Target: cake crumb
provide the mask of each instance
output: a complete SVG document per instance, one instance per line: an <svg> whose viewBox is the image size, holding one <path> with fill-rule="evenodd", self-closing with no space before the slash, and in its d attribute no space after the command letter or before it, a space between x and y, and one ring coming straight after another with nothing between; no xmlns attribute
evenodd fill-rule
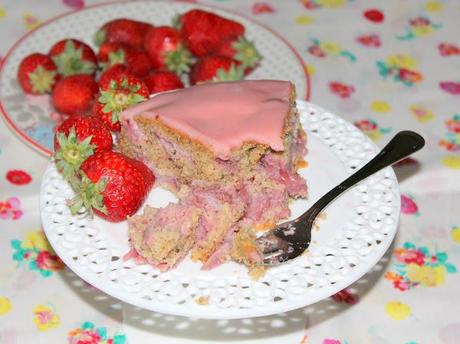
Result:
<svg viewBox="0 0 460 344"><path fill-rule="evenodd" d="M313 230L318 231L320 230L320 226L319 222L327 218L327 214L324 211L319 213L313 223L313 227L312 225Z"/></svg>
<svg viewBox="0 0 460 344"><path fill-rule="evenodd" d="M308 162L302 159L302 160L297 161L296 165L295 166L296 170L297 169L305 168L309 166Z"/></svg>
<svg viewBox="0 0 460 344"><path fill-rule="evenodd" d="M196 298L195 302L200 305L205 306L205 305L209 305L209 296L200 296Z"/></svg>
<svg viewBox="0 0 460 344"><path fill-rule="evenodd" d="M251 278L251 279L256 281L263 277L265 275L266 271L265 267L263 266L258 266L251 268L249 271L249 275Z"/></svg>
<svg viewBox="0 0 460 344"><path fill-rule="evenodd" d="M264 223L258 224L257 223L254 227L253 225L253 230L257 232L264 232L269 230L275 227L276 226L276 222L272 221L269 221Z"/></svg>

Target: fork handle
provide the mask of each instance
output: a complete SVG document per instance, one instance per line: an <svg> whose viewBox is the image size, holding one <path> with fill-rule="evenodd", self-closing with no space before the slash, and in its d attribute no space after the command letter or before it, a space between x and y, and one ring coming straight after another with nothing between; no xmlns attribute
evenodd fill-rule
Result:
<svg viewBox="0 0 460 344"><path fill-rule="evenodd" d="M395 163L419 150L424 146L425 142L422 136L412 131L399 131L376 156L360 169L350 176L337 186L331 190L318 200L310 209L315 209L314 214L310 212L301 215L307 217L316 217L317 214L333 200L347 189L382 169Z"/></svg>

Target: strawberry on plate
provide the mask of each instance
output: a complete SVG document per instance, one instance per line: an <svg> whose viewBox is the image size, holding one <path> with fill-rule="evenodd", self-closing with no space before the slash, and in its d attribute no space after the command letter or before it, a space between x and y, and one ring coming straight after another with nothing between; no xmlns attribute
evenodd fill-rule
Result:
<svg viewBox="0 0 460 344"><path fill-rule="evenodd" d="M201 57L211 54L220 45L222 41L236 37L243 36L245 32L245 29L243 25L235 21L224 18L216 14L198 9L193 9L179 17L178 24L180 27L180 32L186 43L189 50L196 56Z"/></svg>
<svg viewBox="0 0 460 344"><path fill-rule="evenodd" d="M112 65L125 62L125 50L126 46L124 44L113 42L104 42L99 48L97 55L97 59L100 67L104 67L107 65Z"/></svg>
<svg viewBox="0 0 460 344"><path fill-rule="evenodd" d="M223 41L216 49L213 53L215 55L226 56L234 60L239 62L241 66L245 69L245 74L247 74L255 68L259 64L262 59L261 55L256 48L253 42L248 40L243 36L235 38L231 38Z"/></svg>
<svg viewBox="0 0 460 344"><path fill-rule="evenodd" d="M142 78L148 75L153 68L151 61L147 52L141 50L129 49L126 53L125 65L127 65L129 72L138 77Z"/></svg>
<svg viewBox="0 0 460 344"><path fill-rule="evenodd" d="M58 169L66 179L73 183L81 164L90 156L95 153L103 151L110 150L112 146L112 136L110 131L101 120L101 119L95 116L75 115L68 118L57 127L54 138L54 152L53 156Z"/></svg>
<svg viewBox="0 0 460 344"><path fill-rule="evenodd" d="M243 79L244 75L244 70L237 61L225 56L206 56L198 61L192 68L190 75L190 81L191 85L209 81L234 81Z"/></svg>
<svg viewBox="0 0 460 344"><path fill-rule="evenodd" d="M66 76L78 74L86 74L93 75L97 68L97 59L95 54L91 48L83 42L75 39L64 39L54 44L48 54L53 60L57 66L59 74Z"/></svg>
<svg viewBox="0 0 460 344"><path fill-rule="evenodd" d="M119 18L106 23L96 32L95 39L95 43L99 46L104 43L120 43L128 45L138 49L142 49L147 31L153 26L150 24L126 18Z"/></svg>
<svg viewBox="0 0 460 344"><path fill-rule="evenodd" d="M151 59L152 64L154 69L165 69L181 74L189 71L191 62L191 55L184 45L180 32L176 28L165 26L150 28L145 38L144 46Z"/></svg>
<svg viewBox="0 0 460 344"><path fill-rule="evenodd" d="M19 66L17 75L18 81L24 91L25 92L31 94L41 94L50 93L58 78L57 67L51 58L46 55L39 53L34 53L29 55L22 60Z"/></svg>
<svg viewBox="0 0 460 344"><path fill-rule="evenodd" d="M52 102L56 110L62 113L71 115L76 114L80 114L88 112L91 108L95 95L98 91L98 85L92 76L85 74L81 74L79 75L72 75L59 80L52 91Z"/></svg>
<svg viewBox="0 0 460 344"><path fill-rule="evenodd" d="M81 172L82 178L81 182L75 189L77 197L73 200L70 208L73 214L76 214L83 206L89 213L93 212L99 216L111 222L117 222L122 221L131 216L138 210L143 203L154 183L155 178L152 172L144 163L130 158L120 153L111 151L105 151L94 154L84 161L81 166Z"/></svg>
<svg viewBox="0 0 460 344"><path fill-rule="evenodd" d="M130 74L126 65L122 64L116 64L109 67L101 74L98 82L99 86L101 89L105 89L109 87L110 80L120 78L118 77L125 76L129 74Z"/></svg>
<svg viewBox="0 0 460 344"><path fill-rule="evenodd" d="M100 117L110 130L115 131L120 131L121 127L119 122L118 115L130 106L141 102L147 99L149 95L148 88L142 80L132 75L123 75L115 79L111 79L108 86L105 87L101 87L101 91L92 111Z"/></svg>
<svg viewBox="0 0 460 344"><path fill-rule="evenodd" d="M144 51L119 43L105 43L100 46L98 57L99 64L104 70L116 64L123 64L127 66L130 73L141 78L147 76L152 69L152 64L149 55Z"/></svg>
<svg viewBox="0 0 460 344"><path fill-rule="evenodd" d="M175 73L168 71L157 71L152 73L145 78L143 80L149 90L150 94L182 88L184 88L184 85L179 77Z"/></svg>

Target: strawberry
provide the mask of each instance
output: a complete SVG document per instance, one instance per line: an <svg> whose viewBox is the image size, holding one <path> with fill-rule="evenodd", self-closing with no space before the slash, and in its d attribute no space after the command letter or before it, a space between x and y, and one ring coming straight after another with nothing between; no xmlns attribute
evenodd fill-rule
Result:
<svg viewBox="0 0 460 344"><path fill-rule="evenodd" d="M202 57L210 54L225 40L244 35L245 29L243 25L235 21L224 18L213 13L197 9L194 9L187 12L180 17L178 21L181 34L185 41L189 50L195 55L199 57Z"/></svg>
<svg viewBox="0 0 460 344"><path fill-rule="evenodd" d="M155 180L154 175L144 163L130 158L120 153L112 151L105 151L94 154L84 161L81 166L82 181L76 188L77 197L71 202L71 210L74 215L84 206L91 215L93 212L105 219L112 222L117 222L122 221L131 216L138 210L144 201L153 185Z"/></svg>
<svg viewBox="0 0 460 344"><path fill-rule="evenodd" d="M119 43L103 43L100 48L98 54L99 65L105 69L116 64L123 64L127 66L130 73L142 78L149 74L152 68L152 64L149 56L145 51L136 49Z"/></svg>
<svg viewBox="0 0 460 344"><path fill-rule="evenodd" d="M58 78L57 67L51 58L46 55L39 53L34 53L29 55L22 60L19 66L17 76L19 83L25 92L31 94L43 94L51 91Z"/></svg>
<svg viewBox="0 0 460 344"><path fill-rule="evenodd" d="M100 116L106 125L113 131L120 131L120 126L118 116L121 112L130 106L141 102L147 99L149 95L149 92L147 87L142 80L132 75L122 75L121 77L110 80L108 87L101 87L101 91L97 101L93 109L93 112Z"/></svg>
<svg viewBox="0 0 460 344"><path fill-rule="evenodd" d="M182 40L180 32L174 28L166 26L161 26L159 27L151 28L146 35L144 45L145 49L149 55L154 69L165 69L181 74L190 71L191 56L190 52L185 47Z"/></svg>
<svg viewBox="0 0 460 344"><path fill-rule="evenodd" d="M221 56L226 56L235 60L239 62L241 66L245 69L245 73L247 74L259 64L262 58L262 57L256 48L253 42L247 40L244 36L241 36L237 38L231 38L223 41L216 49L213 54Z"/></svg>
<svg viewBox="0 0 460 344"><path fill-rule="evenodd" d="M107 64L111 65L119 63L125 63L125 48L126 46L120 43L111 43L107 42L102 44L99 48L97 56L98 61L100 66L103 67Z"/></svg>
<svg viewBox="0 0 460 344"><path fill-rule="evenodd" d="M85 113L90 110L95 95L98 91L98 85L92 76L84 74L72 75L59 80L55 86L52 93L52 102L56 110L62 113L71 115Z"/></svg>
<svg viewBox="0 0 460 344"><path fill-rule="evenodd" d="M97 66L97 59L95 54L89 46L83 42L75 39L64 39L54 44L48 54L53 60L57 66L59 74L66 76L78 74L88 74L92 75L95 73Z"/></svg>
<svg viewBox="0 0 460 344"><path fill-rule="evenodd" d="M145 77L149 74L153 67L150 59L148 54L144 51L140 50L129 49L126 53L126 58L125 63L127 66L130 73L141 78Z"/></svg>
<svg viewBox="0 0 460 344"><path fill-rule="evenodd" d="M124 64L116 64L112 66L111 66L103 72L100 76L98 83L100 88L105 89L109 88L109 84L111 79L115 79L124 75L128 75L129 74L128 69Z"/></svg>
<svg viewBox="0 0 460 344"><path fill-rule="evenodd" d="M244 75L244 70L237 62L230 58L225 56L207 56L198 61L192 68L190 75L190 80L191 84L195 84L210 81L230 81L241 80Z"/></svg>
<svg viewBox="0 0 460 344"><path fill-rule="evenodd" d="M147 32L153 25L125 18L119 18L106 23L96 32L95 39L95 43L99 46L104 43L120 43L128 45L138 49L142 48L144 43L144 39Z"/></svg>
<svg viewBox="0 0 460 344"><path fill-rule="evenodd" d="M58 169L68 181L75 182L74 178L82 163L90 156L95 153L111 149L112 145L112 139L111 132L99 118L95 116L75 115L68 118L57 127L54 138L54 157Z"/></svg>
<svg viewBox="0 0 460 344"><path fill-rule="evenodd" d="M143 80L147 86L149 90L150 94L182 88L184 88L183 84L179 77L175 73L168 71L158 71L154 72L145 78Z"/></svg>

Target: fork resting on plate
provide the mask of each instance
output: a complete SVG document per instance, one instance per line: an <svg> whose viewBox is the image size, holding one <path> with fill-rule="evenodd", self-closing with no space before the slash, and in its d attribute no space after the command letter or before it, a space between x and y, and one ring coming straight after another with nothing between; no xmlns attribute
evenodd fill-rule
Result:
<svg viewBox="0 0 460 344"><path fill-rule="evenodd" d="M256 242L263 255L263 261L264 265L277 265L297 257L303 253L309 246L311 239L311 233L314 221L320 212L336 198L349 188L373 174L384 168L389 166L421 149L425 143L423 137L416 133L411 131L399 131L392 139L377 155L364 166L328 192L317 201L305 212L296 219L282 223L270 230L262 233L257 237Z"/></svg>

